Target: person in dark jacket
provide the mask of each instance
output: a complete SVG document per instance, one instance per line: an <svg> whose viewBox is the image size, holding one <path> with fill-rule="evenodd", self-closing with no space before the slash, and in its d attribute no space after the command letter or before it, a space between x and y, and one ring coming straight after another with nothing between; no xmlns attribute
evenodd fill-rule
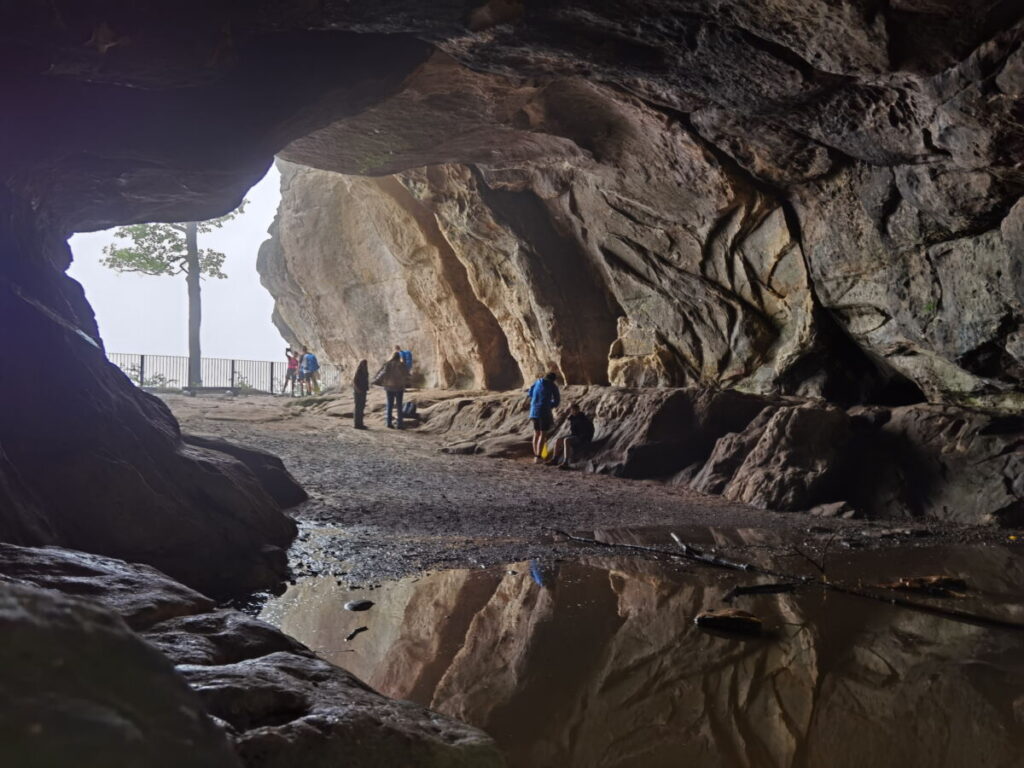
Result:
<svg viewBox="0 0 1024 768"><path fill-rule="evenodd" d="M369 385L368 362L364 359L359 362L353 378L354 411L353 413L355 429L366 429L364 422L364 415Z"/></svg>
<svg viewBox="0 0 1024 768"><path fill-rule="evenodd" d="M554 424L553 411L560 403L560 392L556 383L557 373L551 372L537 380L527 391L530 401L530 418L534 428L534 433L532 444L535 464L543 463L542 454L547 432L551 430Z"/></svg>
<svg viewBox="0 0 1024 768"><path fill-rule="evenodd" d="M393 428L393 408L397 408L397 429L403 429L403 400L404 392L408 385L409 373L402 359L400 352L395 352L392 356L382 367L373 380L374 385L383 387L386 392L387 400L386 423L388 428Z"/></svg>
<svg viewBox="0 0 1024 768"><path fill-rule="evenodd" d="M594 425L590 418L584 414L577 403L572 403L568 419L570 427L570 434L556 439L553 454L549 464L558 464L560 469L571 469L572 456L591 443L594 435ZM561 449L562 461L557 460Z"/></svg>

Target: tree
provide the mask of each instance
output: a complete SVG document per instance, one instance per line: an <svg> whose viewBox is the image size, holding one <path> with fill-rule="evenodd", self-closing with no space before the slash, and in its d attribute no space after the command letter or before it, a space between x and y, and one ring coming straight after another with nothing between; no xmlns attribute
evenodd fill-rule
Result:
<svg viewBox="0 0 1024 768"><path fill-rule="evenodd" d="M188 302L188 387L201 387L201 353L200 342L201 308L200 282L201 276L223 279L228 276L221 271L226 255L216 250L198 248L198 236L220 228L243 211L247 201L243 200L237 209L219 218L201 222L135 224L118 228L114 234L119 240L128 241L126 245L114 243L102 249L107 258L101 259L104 265L119 272L134 272L156 276L185 274Z"/></svg>

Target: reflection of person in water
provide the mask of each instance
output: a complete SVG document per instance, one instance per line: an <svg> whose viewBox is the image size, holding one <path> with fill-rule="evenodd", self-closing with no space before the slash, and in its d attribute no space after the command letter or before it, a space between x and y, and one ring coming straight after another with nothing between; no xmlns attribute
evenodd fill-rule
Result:
<svg viewBox="0 0 1024 768"><path fill-rule="evenodd" d="M552 588L557 580L558 565L547 565L535 558L530 561L530 573L532 578L540 587L547 588Z"/></svg>

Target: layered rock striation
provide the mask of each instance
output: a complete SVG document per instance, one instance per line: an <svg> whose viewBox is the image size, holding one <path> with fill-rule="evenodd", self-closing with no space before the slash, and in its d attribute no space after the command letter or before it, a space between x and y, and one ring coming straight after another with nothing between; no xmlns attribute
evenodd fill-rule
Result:
<svg viewBox="0 0 1024 768"><path fill-rule="evenodd" d="M288 170L266 284L277 297L280 326L345 362L382 343L366 335L406 336L422 348L423 370L429 383L494 386L482 368L515 369L524 380L550 367L572 382L641 386L711 384L763 392L821 396L840 403L964 402L1014 408L1020 403L1021 239L1021 27L1010 10L995 6L967 25L952 7L911 7L874 12L852 3L827 11L816 3L763 8L736 2L722 8L691 2L685 10L563 7L548 10L486 5L479 31L446 41L388 100L291 143L280 156L341 175ZM349 276L373 260L389 278L350 298L348 282L326 285L317 263L324 255ZM344 314L343 305L363 307L370 296L379 313ZM437 256L429 264L412 256L427 244ZM318 233L325 207L338 223ZM457 348L463 361L435 351Z"/></svg>

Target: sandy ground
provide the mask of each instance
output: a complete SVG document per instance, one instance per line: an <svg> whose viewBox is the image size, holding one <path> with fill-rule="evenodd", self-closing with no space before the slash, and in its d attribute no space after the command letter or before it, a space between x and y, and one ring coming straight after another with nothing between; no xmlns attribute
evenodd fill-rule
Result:
<svg viewBox="0 0 1024 768"><path fill-rule="evenodd" d="M901 525L813 518L799 514L773 513L681 488L535 465L529 461L444 454L438 436L384 428L382 393L371 393L366 432L352 429L351 419L324 414L322 400L313 408L294 398L262 396L163 396L187 432L218 436L276 453L310 494L310 500L290 511L300 523L300 536L291 553L294 575L331 574L354 588L423 571L451 567L485 567L537 557L572 558L587 552L552 531L558 529L589 536L604 529L641 528L633 539L672 549L667 530L675 530L694 541L706 540L708 529L757 529L763 547L820 552L826 547L900 547L941 540L987 543L1005 540L1005 532L932 525ZM344 399L339 399L334 410L344 414Z"/></svg>

